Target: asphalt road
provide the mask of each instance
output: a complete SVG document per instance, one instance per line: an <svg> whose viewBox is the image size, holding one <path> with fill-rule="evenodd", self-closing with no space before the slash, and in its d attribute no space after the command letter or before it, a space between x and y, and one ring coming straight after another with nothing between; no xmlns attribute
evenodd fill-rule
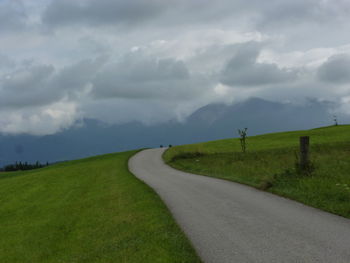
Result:
<svg viewBox="0 0 350 263"><path fill-rule="evenodd" d="M203 261L216 263L233 262L243 263L248 262L289 262L305 262L350 263L350 220L309 207L302 204L239 184L213 178L186 173L174 169L164 164L161 156L165 149L149 149L136 154L129 162L129 167L133 174L145 182L156 191L168 207L178 223L187 235Z"/></svg>

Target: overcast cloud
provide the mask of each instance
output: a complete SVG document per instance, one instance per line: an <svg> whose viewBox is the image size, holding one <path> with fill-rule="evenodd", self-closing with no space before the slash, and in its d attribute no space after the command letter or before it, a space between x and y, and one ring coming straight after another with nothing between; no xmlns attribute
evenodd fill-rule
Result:
<svg viewBox="0 0 350 263"><path fill-rule="evenodd" d="M320 66L318 70L318 74L321 80L326 82L343 84L350 83L350 55L346 54L338 54L332 56L321 66Z"/></svg>
<svg viewBox="0 0 350 263"><path fill-rule="evenodd" d="M232 103L251 97L259 97L272 100L300 103L311 97L320 100L333 100L341 112L350 113L350 37L348 33L350 28L350 2L346 0L273 0L269 1L253 0L137 0L133 1L117 0L38 0L34 1L14 0L0 0L0 132L9 133L51 134L69 127L83 118L94 118L111 123L134 121L141 121L147 124L174 119L182 120L198 107L215 102Z"/></svg>
<svg viewBox="0 0 350 263"><path fill-rule="evenodd" d="M22 30L26 27L27 16L25 11L26 11L21 1L0 1L0 32L9 32L13 31Z"/></svg>

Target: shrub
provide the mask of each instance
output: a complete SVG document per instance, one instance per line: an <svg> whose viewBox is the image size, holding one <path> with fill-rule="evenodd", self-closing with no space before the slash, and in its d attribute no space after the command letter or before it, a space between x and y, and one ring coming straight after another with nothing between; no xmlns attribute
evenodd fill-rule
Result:
<svg viewBox="0 0 350 263"><path fill-rule="evenodd" d="M240 140L242 152L245 153L246 151L246 142L247 132L247 128L245 128L241 130L239 129L238 128L238 132L240 136Z"/></svg>

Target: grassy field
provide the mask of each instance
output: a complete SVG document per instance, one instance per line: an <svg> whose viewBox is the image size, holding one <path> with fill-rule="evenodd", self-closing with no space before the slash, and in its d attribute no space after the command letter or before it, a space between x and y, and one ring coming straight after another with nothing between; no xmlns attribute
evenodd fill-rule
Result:
<svg viewBox="0 0 350 263"><path fill-rule="evenodd" d="M189 242L174 221L163 203L151 189L128 172L127 165L128 158L133 155L136 151L101 156L58 164L41 169L24 172L0 173L0 263L31 262L150 262L200 262Z"/></svg>
<svg viewBox="0 0 350 263"><path fill-rule="evenodd" d="M247 151L244 155L241 151L239 139L228 139L197 144L172 147L165 153L164 158L166 162L175 168L193 173L225 179L245 184L283 196L287 197L324 210L350 218L350 125L341 125L310 130L269 134L247 138ZM312 173L308 175L298 173L296 167L299 137L305 135L310 136L311 150L311 159L314 169Z"/></svg>

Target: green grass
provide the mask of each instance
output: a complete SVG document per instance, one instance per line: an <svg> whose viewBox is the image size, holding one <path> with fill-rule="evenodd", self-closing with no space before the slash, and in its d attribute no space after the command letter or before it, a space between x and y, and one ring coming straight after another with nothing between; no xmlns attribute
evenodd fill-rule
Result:
<svg viewBox="0 0 350 263"><path fill-rule="evenodd" d="M189 172L225 179L245 184L283 196L287 197L330 212L350 218L350 125L342 125L315 129L311 130L268 134L247 138L247 150L245 154L241 153L239 139L228 139L197 144L172 147L163 155L166 162L175 168ZM310 135L311 151L311 160L315 169L310 175L299 174L295 167L296 159L295 153L298 152L299 136Z"/></svg>
<svg viewBox="0 0 350 263"><path fill-rule="evenodd" d="M147 186L132 175L127 168L127 161L136 151L112 154L58 164L41 169L24 172L0 173L0 263L29 262L161 262L200 262L189 242L176 224L165 206L155 193Z"/></svg>

